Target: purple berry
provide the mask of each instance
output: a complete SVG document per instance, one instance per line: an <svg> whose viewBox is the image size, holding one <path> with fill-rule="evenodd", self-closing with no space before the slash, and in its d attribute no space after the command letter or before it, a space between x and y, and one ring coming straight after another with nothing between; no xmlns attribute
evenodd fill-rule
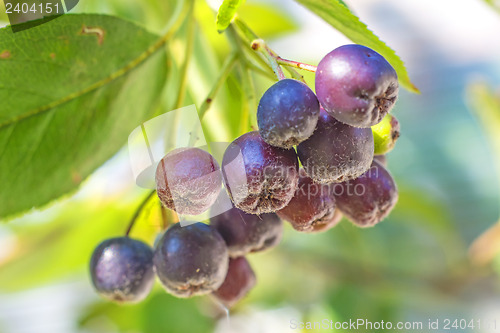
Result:
<svg viewBox="0 0 500 333"><path fill-rule="evenodd" d="M298 180L298 161L294 149L287 150L269 145L261 137L256 130L245 134L233 141L225 151L222 164L222 172L227 190L231 199L236 207L250 214L261 214L274 212L286 206L293 196Z"/></svg>
<svg viewBox="0 0 500 333"><path fill-rule="evenodd" d="M278 216L291 223L294 229L305 232L311 232L323 229L323 227L319 228L320 224L322 226L328 225L333 226L330 222L334 219L336 208L335 199L330 185L325 185L314 183L312 179L306 175L305 171L301 168L299 172L300 177L295 195L287 206L277 212Z"/></svg>
<svg viewBox="0 0 500 333"><path fill-rule="evenodd" d="M334 216L327 220L321 220L323 221L314 224L313 229L310 233L315 233L324 232L334 227L341 221L343 216L339 209L336 209L333 215Z"/></svg>
<svg viewBox="0 0 500 333"><path fill-rule="evenodd" d="M316 130L312 136L307 140L298 145L297 152L305 171L315 182L326 183L340 182L357 178L369 168L373 158L374 144L372 132L370 128L356 128L340 122L326 113L324 110L321 110Z"/></svg>
<svg viewBox="0 0 500 333"><path fill-rule="evenodd" d="M90 265L90 270L92 282L97 292L106 299L117 302L125 302L134 303L143 300L149 293L154 283L153 261L153 251L148 245L140 241L125 237L119 237L106 240L99 244L92 254Z"/></svg>
<svg viewBox="0 0 500 333"><path fill-rule="evenodd" d="M162 284L168 292L177 297L188 297L210 293L220 287L224 280L227 273L229 259L226 245L223 239L215 229L205 224L199 222L183 227L179 223L175 224L168 229L159 242L154 252L153 260L156 273Z"/></svg>
<svg viewBox="0 0 500 333"><path fill-rule="evenodd" d="M247 295L250 290L256 285L256 277L250 265L245 257L238 257L229 261L229 267L227 275L222 285L213 293L215 297L227 307L232 307L240 300Z"/></svg>
<svg viewBox="0 0 500 333"><path fill-rule="evenodd" d="M378 223L386 217L391 211L397 202L398 198L398 193L396 185L390 173L378 162L374 160L369 170L359 178L342 183L334 185L334 192L337 202L337 206L346 217L355 224L361 227L369 227Z"/></svg>
<svg viewBox="0 0 500 333"><path fill-rule="evenodd" d="M319 103L317 98L313 91L305 84L299 81L292 79L284 79L277 82L266 91L260 100L257 112L257 117L260 134L264 141L274 146L289 149L311 136L315 129L319 113Z"/></svg>
<svg viewBox="0 0 500 333"><path fill-rule="evenodd" d="M215 159L207 152L198 148L178 148L168 153L159 163L156 172L156 183L158 196L164 205L180 214L198 215L207 210L215 201L221 189L222 182L219 165Z"/></svg>
<svg viewBox="0 0 500 333"><path fill-rule="evenodd" d="M321 60L317 68L315 79L315 86L318 99L325 110L338 120L351 126L367 128L379 123L394 105L396 101L399 88L397 75L394 69L385 58L371 49L361 45L353 44L342 46L332 51Z"/></svg>
<svg viewBox="0 0 500 333"><path fill-rule="evenodd" d="M274 247L278 245L281 239L283 230L283 224L280 218L274 213L269 213L260 215L248 214L237 208L233 208L210 219L210 223L221 235L224 239L228 248L229 255L232 257L237 257L245 255L251 252L257 252L266 250Z"/></svg>

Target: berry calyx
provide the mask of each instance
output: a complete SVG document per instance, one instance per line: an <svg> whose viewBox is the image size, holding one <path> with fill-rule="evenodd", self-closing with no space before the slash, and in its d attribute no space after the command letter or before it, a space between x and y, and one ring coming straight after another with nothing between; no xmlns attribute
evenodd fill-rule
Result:
<svg viewBox="0 0 500 333"><path fill-rule="evenodd" d="M278 245L281 239L283 230L283 223L279 217L274 213L260 214L262 215L249 214L237 208L233 207L227 211L211 218L210 223L221 235L224 239L228 248L228 252L231 257L237 257L245 255L252 252L258 252L270 249Z"/></svg>

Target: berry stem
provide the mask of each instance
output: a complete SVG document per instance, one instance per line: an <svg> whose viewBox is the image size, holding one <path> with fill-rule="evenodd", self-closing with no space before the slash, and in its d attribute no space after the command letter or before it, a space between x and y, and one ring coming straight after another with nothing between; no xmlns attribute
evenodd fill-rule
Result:
<svg viewBox="0 0 500 333"><path fill-rule="evenodd" d="M156 190L153 190L145 197L136 210L130 221L126 230L125 235L126 236L128 237L134 225L140 214L148 202L151 198L156 192Z"/></svg>
<svg viewBox="0 0 500 333"><path fill-rule="evenodd" d="M306 84L308 83L305 80L303 75L302 75L298 72L292 68L290 67L285 67L285 69L289 72L292 77L293 78L302 82Z"/></svg>
<svg viewBox="0 0 500 333"><path fill-rule="evenodd" d="M304 63L290 60L282 58L275 52L256 34L242 21L237 18L234 21L234 26L238 28L246 42L252 45L252 49L256 50L254 47L254 42L259 41L258 47L262 47L267 53L261 52L267 59L269 55L280 65L284 65L287 70L291 75L295 79L305 82L303 76L296 71L295 68L316 72L316 66L311 65ZM273 61L269 61L268 66L272 66ZM260 48L259 51L263 51Z"/></svg>
<svg viewBox="0 0 500 333"><path fill-rule="evenodd" d="M260 74L274 81L275 77L270 64L251 48L251 41L258 38L258 36L254 34L250 36L255 36L255 38L246 38L249 37L243 34L244 33L239 34L236 30L237 25L231 24L226 31L229 40L231 44L236 45L241 57L248 65L251 69ZM259 66L250 60L248 56L249 56L264 67ZM246 50L248 52L243 52Z"/></svg>
<svg viewBox="0 0 500 333"><path fill-rule="evenodd" d="M257 51L262 53L267 60L276 76L277 76L278 80L282 80L286 78L284 74L282 69L277 61L277 57L274 52L270 49L262 39L257 39L253 41L252 40L251 46L253 50Z"/></svg>
<svg viewBox="0 0 500 333"><path fill-rule="evenodd" d="M248 102L243 104L243 110L242 114L240 118L239 131L240 134L243 134L247 132L250 124L251 124L250 119L251 110L256 110L257 106L255 98L255 88L252 76L250 72L249 68L246 63L242 62L240 64L241 81L243 90L244 101L245 100Z"/></svg>
<svg viewBox="0 0 500 333"><path fill-rule="evenodd" d="M186 28L186 43L184 53L186 55L182 64L180 68L180 78L179 89L174 109L177 109L181 107L183 103L186 94L187 86L188 71L189 65L193 52L195 33L196 28L195 21L193 17L194 7L194 1L192 1L189 7L187 16L185 20Z"/></svg>
<svg viewBox="0 0 500 333"><path fill-rule="evenodd" d="M164 207L160 201L159 203L161 211L162 224L161 226L163 230L165 230L172 224L179 222L179 218L176 212L172 210L167 209L165 206Z"/></svg>
<svg viewBox="0 0 500 333"><path fill-rule="evenodd" d="M253 115L257 116L255 113L250 111L257 108L256 93L251 69L260 74L266 76L272 80L275 80L274 76L267 70L263 69L252 62L246 55L245 50L246 50L266 67L269 67L267 63L257 54L252 50L250 50L249 45L242 40L235 29L234 25L231 24L227 30L227 37L230 43L238 47L235 48L239 56L239 68L241 77L241 81L243 100L247 102L242 104L242 113L239 124L239 133L244 134L253 122Z"/></svg>
<svg viewBox="0 0 500 333"><path fill-rule="evenodd" d="M247 61L246 64L247 69L251 70L256 73L269 79L274 80L274 75L273 75L269 72L256 65L252 62L251 61Z"/></svg>
<svg viewBox="0 0 500 333"><path fill-rule="evenodd" d="M292 67L312 72L316 72L317 68L318 67L308 64L304 63L286 59L281 58L280 56L276 55L276 60L278 64L290 67Z"/></svg>
<svg viewBox="0 0 500 333"><path fill-rule="evenodd" d="M165 230L166 230L169 224L168 219L168 214L165 207L159 202L160 206L162 221L162 229Z"/></svg>
<svg viewBox="0 0 500 333"><path fill-rule="evenodd" d="M199 110L199 115L201 121L212 104L214 98L221 87L226 80L230 73L233 67L238 59L238 55L237 52L233 52L226 60L221 68L219 76L216 81L214 85L212 86L211 90L207 96L204 100Z"/></svg>

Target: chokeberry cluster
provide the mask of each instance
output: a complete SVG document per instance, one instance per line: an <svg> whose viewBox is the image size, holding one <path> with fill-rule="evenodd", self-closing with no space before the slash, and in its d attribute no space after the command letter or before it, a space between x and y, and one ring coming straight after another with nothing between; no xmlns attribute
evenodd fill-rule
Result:
<svg viewBox="0 0 500 333"><path fill-rule="evenodd" d="M257 111L258 130L243 134L228 145L220 164L207 152L198 148L181 148L169 152L159 163L156 172L157 195L164 206L180 214L196 215L205 212L221 197L229 196L233 207L218 215L212 211L209 225L197 222L182 227L179 222L170 226L156 244L154 250L144 243L127 237L109 239L99 245L92 256L90 267L93 284L102 296L117 302L136 302L142 300L152 288L155 274L168 293L178 297L211 294L227 307L233 306L252 289L256 282L256 277L245 255L275 247L281 241L284 220L299 232L323 232L337 225L343 216L359 227L369 227L378 223L390 213L398 199L397 187L386 166L385 154L392 149L399 135L399 123L390 112L398 96L398 80L395 70L379 53L360 45L346 45L333 50L320 61L315 74L315 93L303 82L293 79L281 79L267 90L260 100Z"/></svg>

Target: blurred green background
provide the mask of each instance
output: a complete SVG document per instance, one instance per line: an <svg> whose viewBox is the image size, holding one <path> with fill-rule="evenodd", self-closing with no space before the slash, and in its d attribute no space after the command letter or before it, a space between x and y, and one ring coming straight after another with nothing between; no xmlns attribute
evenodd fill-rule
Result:
<svg viewBox="0 0 500 333"><path fill-rule="evenodd" d="M500 95L494 92L500 85L500 15L481 0L433 1L362 0L347 2L351 9L404 60L413 82L421 91L420 96L402 90L394 113L402 125L402 135L387 161L401 191L399 202L390 217L372 229L358 229L346 221L324 234L313 235L296 233L287 224L282 243L273 251L248 256L258 278L258 285L228 316L211 298L177 299L165 293L159 285L145 301L137 305L120 306L103 301L92 291L86 265L95 246L106 238L123 234L130 217L146 192L135 186L125 148L92 175L77 192L38 210L0 224L0 333L155 332L298 332L290 328L290 320L305 321L364 319L372 321L412 321L427 323L429 319L450 319L483 320L482 328L450 329L457 332L496 331L486 325L496 319L500 326L500 259L497 255L500 236L495 226L499 214ZM240 16L283 57L315 64L328 52L348 40L301 6L288 0L248 1L239 11ZM214 11L202 1L197 1L195 15L198 20L185 104L200 106L230 50L226 38L216 32ZM170 17L176 1L81 0L75 12L112 14L131 20L158 33ZM231 141L239 134L242 88L237 75L233 72L203 122L207 138L212 141ZM144 211L132 235L152 243L161 228L156 203ZM173 82L184 59L183 27L178 37L167 45L173 66L169 79ZM176 98L174 86L167 84L158 113L170 110ZM258 98L272 84L271 80L254 75ZM313 86L313 76L306 73L306 80Z"/></svg>

